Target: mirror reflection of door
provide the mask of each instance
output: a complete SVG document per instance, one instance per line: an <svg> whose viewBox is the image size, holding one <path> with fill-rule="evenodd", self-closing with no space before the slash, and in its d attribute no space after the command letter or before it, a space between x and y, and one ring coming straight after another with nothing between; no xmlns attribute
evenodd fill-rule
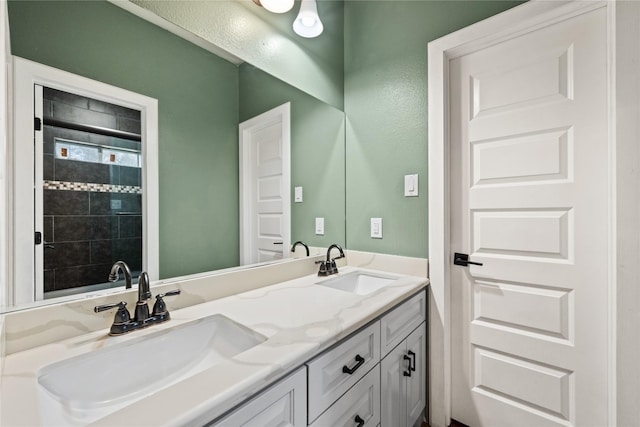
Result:
<svg viewBox="0 0 640 427"><path fill-rule="evenodd" d="M123 283L110 283L107 279L111 265L118 260L126 260L135 278L142 269L142 184L141 115L139 111L56 89L35 85L35 117L42 120L35 127L35 208L34 217L36 234L34 243L35 269L35 299L37 300L118 286Z"/></svg>
<svg viewBox="0 0 640 427"><path fill-rule="evenodd" d="M240 152L240 262L243 265L287 258L291 241L290 234L291 225L290 196L290 103L289 102L239 124Z"/></svg>

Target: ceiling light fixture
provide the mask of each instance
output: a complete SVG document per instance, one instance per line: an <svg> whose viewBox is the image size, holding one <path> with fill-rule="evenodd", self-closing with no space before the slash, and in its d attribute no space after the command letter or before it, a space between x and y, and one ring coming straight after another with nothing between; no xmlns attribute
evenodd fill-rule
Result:
<svg viewBox="0 0 640 427"><path fill-rule="evenodd" d="M255 3L261 5L267 10L274 13L283 13L287 12L293 8L294 4L294 0L257 0L259 1L254 0Z"/></svg>
<svg viewBox="0 0 640 427"><path fill-rule="evenodd" d="M319 17L317 10L317 5L315 0L302 0L299 13L293 24L293 28L296 33L302 37L311 38L319 36L323 31L323 25Z"/></svg>

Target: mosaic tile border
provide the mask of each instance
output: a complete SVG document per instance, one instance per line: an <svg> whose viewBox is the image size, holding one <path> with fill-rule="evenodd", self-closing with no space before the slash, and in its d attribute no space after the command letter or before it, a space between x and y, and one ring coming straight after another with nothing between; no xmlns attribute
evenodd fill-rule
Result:
<svg viewBox="0 0 640 427"><path fill-rule="evenodd" d="M45 180L43 184L43 189L48 190L86 191L105 193L119 193L142 194L142 188L139 186L131 186L107 184L90 183L72 182Z"/></svg>

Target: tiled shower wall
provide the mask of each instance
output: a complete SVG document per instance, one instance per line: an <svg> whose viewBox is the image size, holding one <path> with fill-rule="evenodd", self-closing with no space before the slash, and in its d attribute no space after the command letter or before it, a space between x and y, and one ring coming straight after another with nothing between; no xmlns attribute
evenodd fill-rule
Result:
<svg viewBox="0 0 640 427"><path fill-rule="evenodd" d="M112 264L120 258L128 263L133 271L140 271L142 267L142 244L141 169L139 168L54 158L54 139L59 138L108 146L140 150L140 142L52 126L44 126L44 139L43 178L45 182L43 193L44 205L44 292L55 291L106 282ZM61 120L119 130L140 134L140 112L122 107L60 91L44 88L44 116Z"/></svg>

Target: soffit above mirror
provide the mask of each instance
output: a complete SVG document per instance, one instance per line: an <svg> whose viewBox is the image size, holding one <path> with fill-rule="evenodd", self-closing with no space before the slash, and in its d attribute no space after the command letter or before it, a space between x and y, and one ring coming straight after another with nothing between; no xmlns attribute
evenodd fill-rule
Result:
<svg viewBox="0 0 640 427"><path fill-rule="evenodd" d="M254 4L251 0L237 1L192 1L176 0L172 1L134 0L129 1L109 0L114 4L148 20L152 18L163 22L160 26L190 41L215 53L212 49L216 49L235 58L235 63L247 62L336 108L344 111L344 1L318 1L318 10L322 18L325 29L320 37L309 39L302 38L293 31L292 24L299 8L298 2L290 12L282 14L273 14ZM173 31L165 26L175 26ZM209 47L201 46L208 43Z"/></svg>

